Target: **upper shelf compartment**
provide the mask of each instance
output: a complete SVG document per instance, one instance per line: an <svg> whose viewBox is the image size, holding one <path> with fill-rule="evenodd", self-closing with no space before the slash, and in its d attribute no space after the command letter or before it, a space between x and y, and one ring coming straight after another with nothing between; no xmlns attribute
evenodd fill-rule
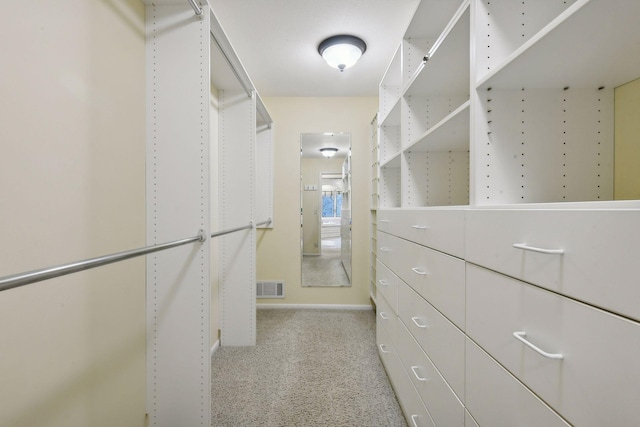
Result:
<svg viewBox="0 0 640 427"><path fill-rule="evenodd" d="M407 88L404 95L457 94L469 94L469 76L470 54L469 50L470 26L470 15L468 2L465 2L451 20L439 38L428 53L429 59L414 77Z"/></svg>
<svg viewBox="0 0 640 427"><path fill-rule="evenodd" d="M482 89L493 88L500 89L578 87L616 87L640 76L640 57L637 53L640 46L640 33L637 29L640 12L640 1L636 0L578 0L572 4L544 26L534 35L491 67L482 56L490 56L491 47L487 50L481 34L477 42L479 63L490 69L483 76L481 67L477 88ZM545 5L535 3L534 9L542 9ZM493 20L494 25L500 25L497 20ZM510 19L505 15L503 19Z"/></svg>

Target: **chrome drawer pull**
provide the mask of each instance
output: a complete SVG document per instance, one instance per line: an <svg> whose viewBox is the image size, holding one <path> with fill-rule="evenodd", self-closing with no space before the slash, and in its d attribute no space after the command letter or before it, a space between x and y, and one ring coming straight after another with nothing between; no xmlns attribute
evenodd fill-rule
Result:
<svg viewBox="0 0 640 427"><path fill-rule="evenodd" d="M563 359L563 354L554 354L546 352L542 350L524 338L526 336L526 332L522 331L520 332L513 332L513 336L520 341L538 353L545 357L553 359Z"/></svg>
<svg viewBox="0 0 640 427"><path fill-rule="evenodd" d="M429 228L426 226L414 225L410 226L415 229L423 230Z"/></svg>
<svg viewBox="0 0 640 427"><path fill-rule="evenodd" d="M524 243L514 243L513 246L515 248L541 253L548 254L560 254L560 255L564 253L564 249L550 249L540 248L529 246Z"/></svg>
<svg viewBox="0 0 640 427"><path fill-rule="evenodd" d="M388 284L386 280L380 279L379 281L380 285L384 286L388 286Z"/></svg>
<svg viewBox="0 0 640 427"><path fill-rule="evenodd" d="M412 317L411 319L415 325L419 328L427 328L427 325L425 324L421 324L417 321L420 320L425 320L419 317Z"/></svg>
<svg viewBox="0 0 640 427"><path fill-rule="evenodd" d="M389 318L386 313L387 312L380 312L379 315L383 320L388 320Z"/></svg>
<svg viewBox="0 0 640 427"><path fill-rule="evenodd" d="M410 416L411 420L411 421L414 427L419 427L416 420L418 417L418 415L416 414Z"/></svg>
<svg viewBox="0 0 640 427"><path fill-rule="evenodd" d="M416 267L410 269L418 275L427 275L427 272Z"/></svg>
<svg viewBox="0 0 640 427"><path fill-rule="evenodd" d="M385 344L380 344L379 347L382 353L389 353L389 351L385 350L386 346Z"/></svg>
<svg viewBox="0 0 640 427"><path fill-rule="evenodd" d="M411 369L415 377L420 381L427 381L428 379L424 377L419 376L418 372L417 374L417 368L418 370L419 366L411 366Z"/></svg>
<svg viewBox="0 0 640 427"><path fill-rule="evenodd" d="M385 247L381 247L378 249L382 252L388 252L390 251L389 248Z"/></svg>

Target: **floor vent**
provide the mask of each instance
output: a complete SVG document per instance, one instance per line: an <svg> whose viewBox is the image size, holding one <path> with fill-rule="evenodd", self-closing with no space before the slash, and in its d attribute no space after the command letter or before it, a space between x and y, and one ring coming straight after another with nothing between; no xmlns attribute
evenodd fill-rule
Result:
<svg viewBox="0 0 640 427"><path fill-rule="evenodd" d="M261 282L257 282L257 298L284 298L284 282L280 281L265 281Z"/></svg>

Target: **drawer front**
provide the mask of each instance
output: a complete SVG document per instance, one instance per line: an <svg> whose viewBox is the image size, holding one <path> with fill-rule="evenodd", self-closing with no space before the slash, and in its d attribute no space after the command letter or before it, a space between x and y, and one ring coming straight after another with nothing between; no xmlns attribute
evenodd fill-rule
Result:
<svg viewBox="0 0 640 427"><path fill-rule="evenodd" d="M465 325L464 303L465 293L465 278L464 261L460 259L393 236L388 236L385 244L393 254L395 267L391 267L395 273L455 324L464 331Z"/></svg>
<svg viewBox="0 0 640 427"><path fill-rule="evenodd" d="M399 286L399 316L406 327L439 371L460 400L464 402L464 375L465 335L431 305L406 284L401 282Z"/></svg>
<svg viewBox="0 0 640 427"><path fill-rule="evenodd" d="M401 322L398 325L398 344L397 351L405 370L429 412L435 424L439 426L448 426L452 427L464 425L464 407L455 394L411 335Z"/></svg>
<svg viewBox="0 0 640 427"><path fill-rule="evenodd" d="M397 314L398 288L398 278L390 269L379 260L376 260L376 285L377 295L382 295L389 304L390 308L394 314Z"/></svg>
<svg viewBox="0 0 640 427"><path fill-rule="evenodd" d="M567 423L520 382L497 363L473 342L469 340L467 344L466 369L467 385L466 407L481 426L510 427L514 426L529 427L570 427Z"/></svg>
<svg viewBox="0 0 640 427"><path fill-rule="evenodd" d="M467 210L466 231L466 260L538 285L620 314L640 320L640 288L638 284L638 255L637 244L640 240L640 210L476 210ZM564 254L542 253L514 247L513 244L524 244L535 249L561 249Z"/></svg>
<svg viewBox="0 0 640 427"><path fill-rule="evenodd" d="M378 211L378 228L389 233L461 258L464 256L464 209L437 209L415 210L404 209L400 210L392 210Z"/></svg>
<svg viewBox="0 0 640 427"><path fill-rule="evenodd" d="M377 321L377 327L383 327L388 336L391 343L395 348L397 345L397 325L399 321L397 315L392 310L388 302L383 296L378 296L376 307Z"/></svg>
<svg viewBox="0 0 640 427"><path fill-rule="evenodd" d="M467 263L467 334L500 363L571 423L579 426L637 425L636 407L640 392L640 324L583 304L540 288ZM549 354L545 356L519 340L513 334L526 333L521 337ZM562 359L549 358L554 355L563 355Z"/></svg>

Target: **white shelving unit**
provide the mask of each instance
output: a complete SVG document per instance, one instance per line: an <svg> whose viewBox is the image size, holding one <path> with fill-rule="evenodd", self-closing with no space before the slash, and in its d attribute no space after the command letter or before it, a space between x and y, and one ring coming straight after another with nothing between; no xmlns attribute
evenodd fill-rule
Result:
<svg viewBox="0 0 640 427"><path fill-rule="evenodd" d="M627 396L640 396L640 364L632 361L640 349L640 316L636 261L640 255L635 243L640 237L640 201L614 200L615 88L640 77L640 2L636 0L458 0L424 1L420 4L380 85L378 202L374 231L378 342L381 357L406 416L415 426L572 425L595 427L605 424L630 425L637 423L635 405Z"/></svg>

